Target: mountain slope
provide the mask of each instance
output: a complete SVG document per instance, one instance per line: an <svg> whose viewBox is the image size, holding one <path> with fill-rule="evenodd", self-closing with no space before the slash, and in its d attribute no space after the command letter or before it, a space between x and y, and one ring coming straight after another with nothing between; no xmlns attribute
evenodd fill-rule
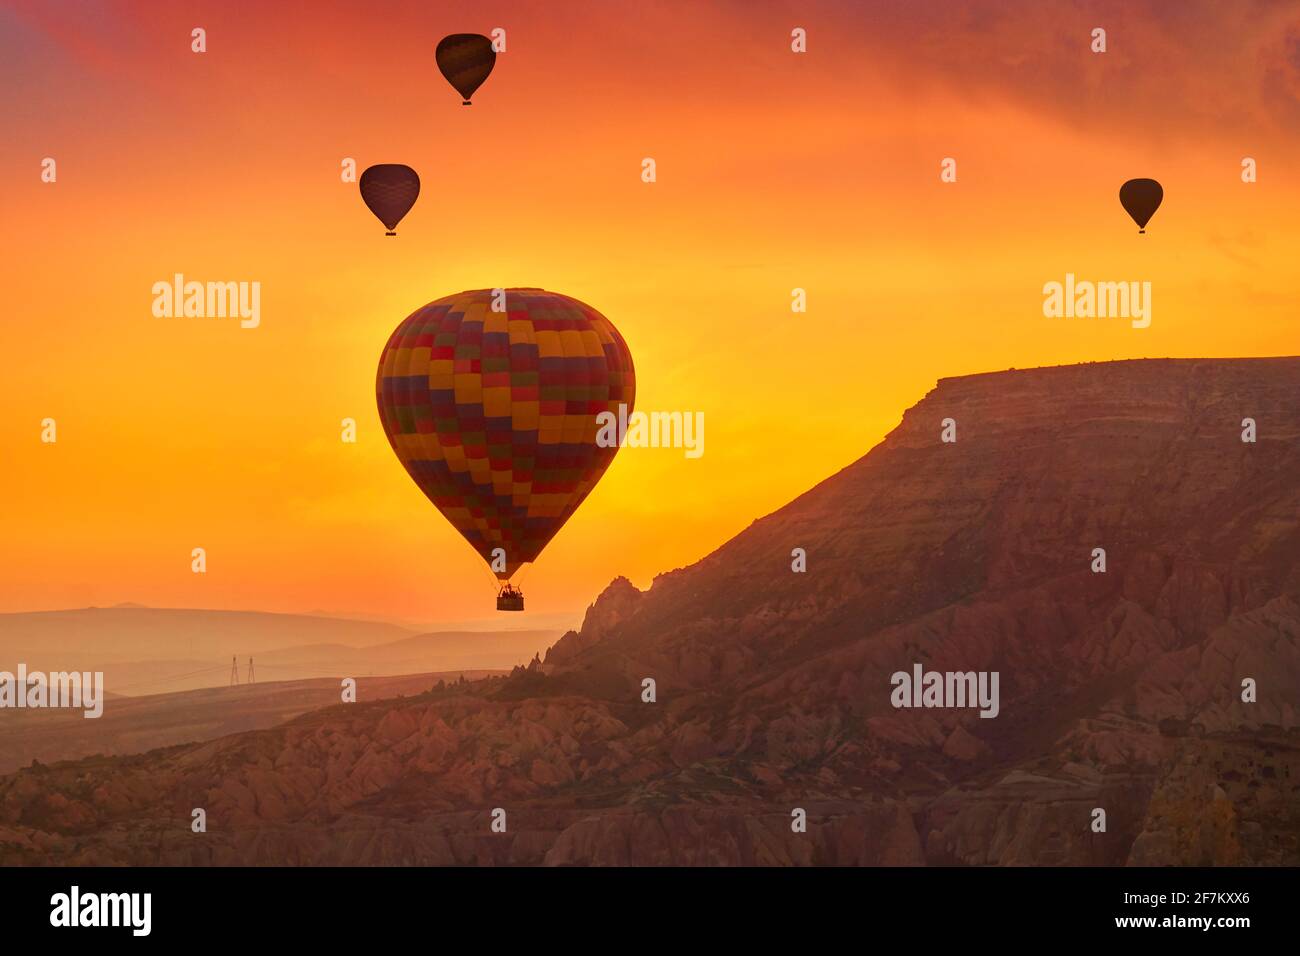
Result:
<svg viewBox="0 0 1300 956"><path fill-rule="evenodd" d="M1300 738L1294 709L1300 690L1300 359L1111 362L943 379L870 454L751 527L698 564L659 577L646 593L617 580L539 664L505 678L442 689L406 701L332 707L270 730L144 755L26 771L0 781L0 859L8 862L321 863L1203 863L1300 863ZM919 665L934 671L998 671L999 716L984 720L972 709L894 709L890 675ZM190 806L207 807L211 829L199 840L187 831ZM508 811L508 833L489 832L493 807ZM1244 417L1257 421L1258 442L1240 441ZM957 442L940 442L943 420L956 420ZM1242 680L1258 682L1258 701L1242 702ZM792 549L806 549L807 572L792 571ZM1093 573L1093 548L1106 549L1106 572ZM791 829L795 809L807 811L807 833ZM641 702L644 679L654 679L657 701ZM1093 830L1096 809L1106 811L1106 831Z"/></svg>
<svg viewBox="0 0 1300 956"><path fill-rule="evenodd" d="M1300 363L1293 359L1228 361L1140 361L1007 372L943 380L874 451L744 532L694 567L659 577L632 621L619 629L617 651L645 653L684 680L714 682L729 668L748 676L754 669L734 662L761 654L788 662L883 626L900 623L978 595L1001 595L1053 580L1084 597L1103 599L1118 587L1150 602L1157 577L1194 578L1198 566L1227 568L1221 595L1180 610L1179 625L1198 634L1236 608L1256 605L1263 594L1295 593L1300 553L1297 400L1300 396ZM1240 421L1250 415L1260 424L1258 444L1242 444ZM1089 574L1091 549L1107 549L1108 575ZM791 550L799 546L808 552L807 574L791 573ZM941 422L947 417L957 421L957 443L940 443Z"/></svg>

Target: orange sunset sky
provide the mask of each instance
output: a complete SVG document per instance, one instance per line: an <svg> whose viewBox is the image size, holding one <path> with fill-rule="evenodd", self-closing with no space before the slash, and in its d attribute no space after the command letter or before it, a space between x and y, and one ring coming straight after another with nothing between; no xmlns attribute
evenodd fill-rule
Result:
<svg viewBox="0 0 1300 956"><path fill-rule="evenodd" d="M415 487L386 444L374 403L375 364L393 326L423 303L463 289L535 285L581 298L615 322L636 358L638 409L703 411L706 453L696 461L673 449L626 449L524 579L531 615L577 614L619 573L646 587L655 574L689 563L867 451L942 377L1007 368L1150 356L1246 356L1296 354L1300 189L1300 3L744 2L170 3L6 2L0 8L4 298L0 497L4 504L0 611L115 604L331 612L445 623L492 617L492 584L477 556ZM1152 282L1153 324L1044 318L1042 286L1070 272L1084 279ZM190 279L261 282L261 322L153 318L151 286L179 272ZM391 240L339 174L343 158L414 166L422 178L421 198ZM438 74L432 52L443 34L507 29L507 49L468 109ZM1134 176L1160 179L1166 199L1143 237L1118 205L1118 185ZM207 548L208 574L190 573L191 548ZM358 443L340 442L342 418L358 420ZM807 289L808 313L791 314L792 288ZM957 159L958 182L940 183L942 158ZM1242 157L1258 161L1258 183L1241 182ZM808 53L790 52L793 28L807 29ZM193 27L207 29L207 53L190 52ZM1108 30L1105 54L1088 49L1096 26ZM642 158L656 159L658 182L641 182ZM44 418L57 420L57 444L40 442ZM43 158L57 160L57 183L40 181Z"/></svg>

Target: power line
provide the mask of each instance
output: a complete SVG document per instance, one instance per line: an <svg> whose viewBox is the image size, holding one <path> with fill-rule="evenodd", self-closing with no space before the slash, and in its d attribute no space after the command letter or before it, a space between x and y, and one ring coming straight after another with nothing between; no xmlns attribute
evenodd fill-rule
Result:
<svg viewBox="0 0 1300 956"><path fill-rule="evenodd" d="M129 684L114 686L113 691L118 692L131 688L142 686L149 686L168 683L221 670L223 665L215 665L215 666L168 677L146 680L136 681Z"/></svg>

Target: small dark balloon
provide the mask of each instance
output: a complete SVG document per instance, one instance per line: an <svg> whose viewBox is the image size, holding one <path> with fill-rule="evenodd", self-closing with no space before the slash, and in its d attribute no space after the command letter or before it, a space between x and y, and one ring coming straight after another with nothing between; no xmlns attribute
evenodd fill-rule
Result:
<svg viewBox="0 0 1300 956"><path fill-rule="evenodd" d="M359 187L363 200L372 213L384 224L388 231L385 235L394 236L396 226L414 205L419 194L420 184L418 175L411 167L400 164L382 164L368 167L360 176Z"/></svg>
<svg viewBox="0 0 1300 956"><path fill-rule="evenodd" d="M496 52L490 39L485 36L474 34L455 34L442 38L436 49L436 62L441 73L463 98L463 105L470 105L470 98L486 79L494 67Z"/></svg>
<svg viewBox="0 0 1300 956"><path fill-rule="evenodd" d="M1145 227L1160 205L1163 198L1163 189L1159 183L1152 179L1131 179L1122 185L1119 192L1119 197L1122 205L1139 227L1139 234L1145 233Z"/></svg>

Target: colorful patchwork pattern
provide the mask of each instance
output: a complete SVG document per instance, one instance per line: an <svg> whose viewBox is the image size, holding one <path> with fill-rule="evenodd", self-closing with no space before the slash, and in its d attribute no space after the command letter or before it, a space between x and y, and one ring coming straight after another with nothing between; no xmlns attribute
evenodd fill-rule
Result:
<svg viewBox="0 0 1300 956"><path fill-rule="evenodd" d="M421 490L490 565L493 549L504 548L507 566L496 577L507 581L521 565L534 560L596 484L618 449L596 445L598 413L609 410L617 417L621 403L632 411L636 384L630 351L612 323L597 311L569 296L527 288L505 290L505 311L492 311L493 290L467 291L432 302L413 313L396 328L382 353L377 378L377 405L391 446Z"/></svg>

